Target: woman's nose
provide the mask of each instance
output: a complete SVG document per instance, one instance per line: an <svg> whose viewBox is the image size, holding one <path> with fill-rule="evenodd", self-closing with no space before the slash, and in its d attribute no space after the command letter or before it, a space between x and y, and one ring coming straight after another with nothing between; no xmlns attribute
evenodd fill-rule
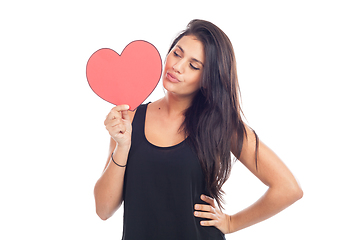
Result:
<svg viewBox="0 0 360 240"><path fill-rule="evenodd" d="M184 61L180 60L178 62L173 65L173 70L178 73L183 73L184 71Z"/></svg>

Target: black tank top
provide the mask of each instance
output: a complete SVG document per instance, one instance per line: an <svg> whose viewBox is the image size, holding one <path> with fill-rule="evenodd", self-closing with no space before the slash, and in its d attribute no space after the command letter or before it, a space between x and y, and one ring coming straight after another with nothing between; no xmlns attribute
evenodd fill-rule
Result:
<svg viewBox="0 0 360 240"><path fill-rule="evenodd" d="M132 142L127 164L124 181L124 213L123 240L221 240L225 239L224 235L221 231L214 227L204 227L200 225L200 221L205 219L195 218L194 213L194 204L207 204L200 199L200 195L204 194L208 195L206 190L203 172L198 158L190 146L187 139L176 145L168 147L159 147L152 144L146 139L144 130L147 105L142 105L137 108L132 125Z"/></svg>

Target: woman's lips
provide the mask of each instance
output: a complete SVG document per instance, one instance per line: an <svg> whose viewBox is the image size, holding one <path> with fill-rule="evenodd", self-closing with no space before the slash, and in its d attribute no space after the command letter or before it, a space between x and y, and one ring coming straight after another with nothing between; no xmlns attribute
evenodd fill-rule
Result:
<svg viewBox="0 0 360 240"><path fill-rule="evenodd" d="M168 72L167 72L166 76L168 80L174 83L176 83L180 82L174 75Z"/></svg>

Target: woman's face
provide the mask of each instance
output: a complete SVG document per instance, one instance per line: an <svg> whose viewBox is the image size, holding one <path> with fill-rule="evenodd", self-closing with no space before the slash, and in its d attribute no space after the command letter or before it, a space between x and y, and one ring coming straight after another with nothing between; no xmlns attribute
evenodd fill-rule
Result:
<svg viewBox="0 0 360 240"><path fill-rule="evenodd" d="M179 96L186 97L193 97L197 92L200 88L200 81L204 66L205 57L203 44L192 35L182 37L170 52L167 56L164 69L163 76L163 84L165 89L170 92Z"/></svg>

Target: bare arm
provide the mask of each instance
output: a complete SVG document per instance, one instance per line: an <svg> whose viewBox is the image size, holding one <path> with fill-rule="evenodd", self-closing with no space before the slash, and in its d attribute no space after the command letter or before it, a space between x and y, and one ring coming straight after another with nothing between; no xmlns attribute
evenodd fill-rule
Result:
<svg viewBox="0 0 360 240"><path fill-rule="evenodd" d="M244 140L243 148L241 154L238 159L257 177L266 185L269 187L265 194L256 202L247 208L231 216L230 221L229 232L235 232L269 218L278 213L298 200L302 198L303 192L292 173L290 171L274 152L259 140L258 159L258 165L256 170L255 157L255 146L256 139L254 133L247 127L247 136Z"/></svg>
<svg viewBox="0 0 360 240"><path fill-rule="evenodd" d="M121 205L123 198L123 185L125 170L126 167L119 167L111 160L111 156L113 153L113 158L115 162L121 165L126 165L128 154L131 144L131 130L132 132L131 124L134 114L133 112L128 112L126 107L124 105L120 105L111 110L104 123L111 136L108 158L102 175L97 182L94 189L94 193L96 205L96 212L101 219L105 220L112 216Z"/></svg>
<svg viewBox="0 0 360 240"><path fill-rule="evenodd" d="M194 206L195 210L195 216L210 219L210 220L201 221L201 225L206 226L215 226L225 234L235 232L267 219L275 215L301 198L303 193L295 178L290 171L280 159L276 155L273 151L260 141L258 151L258 164L256 169L255 157L256 141L255 134L246 126L247 136L244 141L241 153L237 158L257 177L266 185L269 187L265 194L257 201L247 208L231 216L223 213L216 205L214 199L207 196L201 196L201 199L210 205L197 204Z"/></svg>

